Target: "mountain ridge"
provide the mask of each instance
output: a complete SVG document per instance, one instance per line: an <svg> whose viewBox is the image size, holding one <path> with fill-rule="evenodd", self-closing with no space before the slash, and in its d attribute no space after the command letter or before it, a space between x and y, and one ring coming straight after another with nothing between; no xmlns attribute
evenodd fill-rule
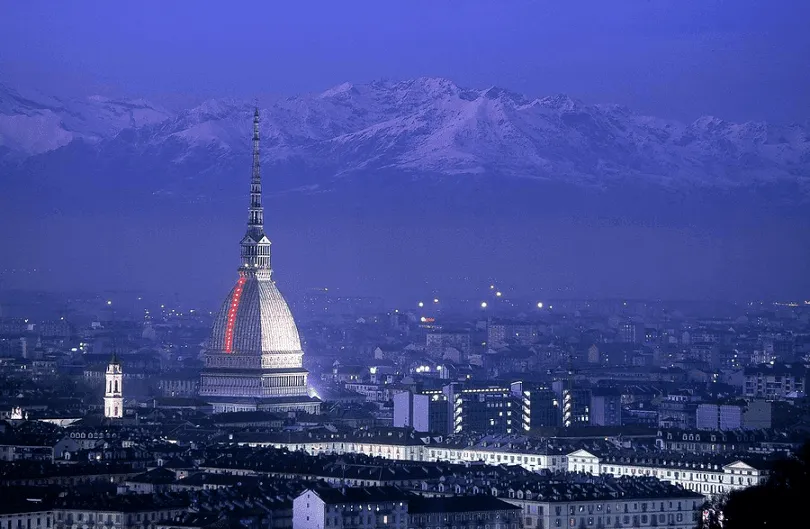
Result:
<svg viewBox="0 0 810 529"><path fill-rule="evenodd" d="M564 182L597 187L635 181L667 186L736 187L785 182L810 192L810 127L806 124L774 125L762 122L735 123L706 115L690 123L637 114L620 105L584 103L563 94L532 99L499 87L469 90L443 78L427 77L403 81L378 81L362 84L344 83L318 93L276 99L262 107L262 159L269 164L297 164L335 178L366 172L396 171L450 176L483 174ZM222 164L228 166L249 150L252 104L238 99L211 99L186 110L171 112L143 100L112 99L97 96L76 100L35 101L0 85L0 150L6 149L3 158L21 163L48 156L60 149L72 149L78 141L90 145L101 158L132 157L151 158L154 166L195 167Z"/></svg>

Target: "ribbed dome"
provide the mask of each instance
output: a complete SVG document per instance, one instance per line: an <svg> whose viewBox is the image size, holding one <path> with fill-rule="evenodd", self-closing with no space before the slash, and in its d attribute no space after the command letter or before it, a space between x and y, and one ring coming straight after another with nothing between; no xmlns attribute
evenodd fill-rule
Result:
<svg viewBox="0 0 810 529"><path fill-rule="evenodd" d="M251 356L272 353L280 353L301 352L300 338L295 322L286 302L273 281L262 280L249 276L241 278L227 296L214 322L209 348L210 352L220 352Z"/></svg>

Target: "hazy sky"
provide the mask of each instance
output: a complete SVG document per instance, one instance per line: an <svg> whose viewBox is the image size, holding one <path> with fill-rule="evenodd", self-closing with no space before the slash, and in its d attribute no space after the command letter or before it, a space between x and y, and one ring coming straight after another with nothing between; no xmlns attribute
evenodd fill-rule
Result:
<svg viewBox="0 0 810 529"><path fill-rule="evenodd" d="M563 92L590 102L614 102L659 115L690 120L705 113L736 120L759 119L802 122L810 117L810 3L806 0L673 0L417 1L318 1L280 2L147 2L0 2L0 79L21 87L35 87L52 94L120 93L176 101L191 93L193 97L317 91L345 81L360 82L387 77L446 76L463 85L479 87L499 85L534 96Z"/></svg>

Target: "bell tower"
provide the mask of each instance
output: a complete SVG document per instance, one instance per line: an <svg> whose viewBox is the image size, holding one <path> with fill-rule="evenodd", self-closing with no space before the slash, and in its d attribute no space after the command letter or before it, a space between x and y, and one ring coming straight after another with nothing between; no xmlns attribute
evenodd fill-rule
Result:
<svg viewBox="0 0 810 529"><path fill-rule="evenodd" d="M105 418L111 418L115 419L123 417L122 368L114 353L112 358L106 369L105 378L104 413Z"/></svg>

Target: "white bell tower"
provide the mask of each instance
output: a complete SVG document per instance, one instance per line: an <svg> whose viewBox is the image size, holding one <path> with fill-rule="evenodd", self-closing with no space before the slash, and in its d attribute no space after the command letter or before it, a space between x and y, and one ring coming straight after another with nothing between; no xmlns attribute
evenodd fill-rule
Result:
<svg viewBox="0 0 810 529"><path fill-rule="evenodd" d="M107 367L105 378L104 415L107 418L123 418L123 412L122 370L121 365L114 354L111 360Z"/></svg>

